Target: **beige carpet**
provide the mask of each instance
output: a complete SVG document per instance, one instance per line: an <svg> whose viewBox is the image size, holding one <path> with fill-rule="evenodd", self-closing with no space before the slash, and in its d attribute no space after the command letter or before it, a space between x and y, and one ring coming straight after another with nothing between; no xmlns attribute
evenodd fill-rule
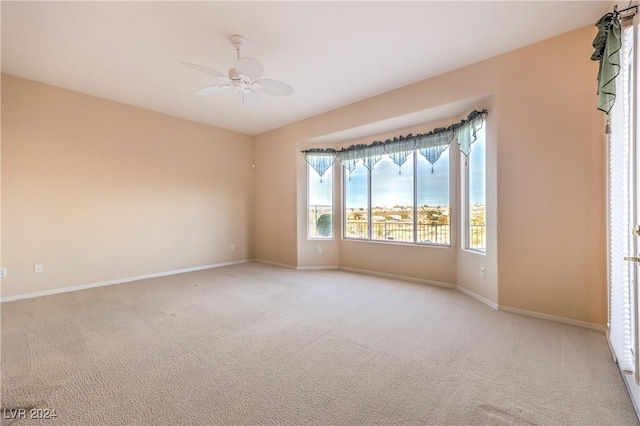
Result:
<svg viewBox="0 0 640 426"><path fill-rule="evenodd" d="M464 424L509 425L522 424L615 425L638 424L620 376L611 358L602 333L496 311L455 290L337 271L294 271L253 263L8 303L2 305L2 407L34 406L56 410L57 418L44 422L17 421L13 424L71 425L272 424Z"/></svg>

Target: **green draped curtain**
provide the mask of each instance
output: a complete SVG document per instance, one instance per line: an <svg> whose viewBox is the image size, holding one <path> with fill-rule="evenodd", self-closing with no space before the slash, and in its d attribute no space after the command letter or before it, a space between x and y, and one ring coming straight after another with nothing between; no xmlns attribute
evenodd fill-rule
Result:
<svg viewBox="0 0 640 426"><path fill-rule="evenodd" d="M619 16L620 15L616 12L606 14L594 24L598 28L598 32L591 45L595 48L590 60L601 62L600 63L597 80L597 85L598 103L597 108L608 115L615 101L616 95L616 89L615 80L620 71L621 28Z"/></svg>

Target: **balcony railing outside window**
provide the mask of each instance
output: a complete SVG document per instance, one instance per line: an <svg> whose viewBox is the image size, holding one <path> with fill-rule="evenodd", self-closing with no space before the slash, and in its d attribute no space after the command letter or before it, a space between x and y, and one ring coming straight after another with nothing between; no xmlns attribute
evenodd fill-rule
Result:
<svg viewBox="0 0 640 426"><path fill-rule="evenodd" d="M371 222L371 239L376 240L404 242L414 242L413 236L414 226L413 222L383 221ZM417 223L417 229L416 242L424 244L450 245L450 224L428 223ZM348 239L368 239L368 222L365 220L346 220L344 237ZM478 238L484 241L483 236L484 229L478 229Z"/></svg>
<svg viewBox="0 0 640 426"><path fill-rule="evenodd" d="M486 250L486 225L470 225L469 228L470 233L469 244L469 248L475 249L479 249Z"/></svg>
<svg viewBox="0 0 640 426"><path fill-rule="evenodd" d="M376 240L404 242L413 242L413 222L381 221L371 223L372 228L371 239ZM443 245L450 245L450 224L426 223L417 223L417 243ZM345 227L344 237L348 239L368 239L369 237L367 220L346 220ZM481 249L486 249L486 225L471 225L471 234L470 239L472 248Z"/></svg>

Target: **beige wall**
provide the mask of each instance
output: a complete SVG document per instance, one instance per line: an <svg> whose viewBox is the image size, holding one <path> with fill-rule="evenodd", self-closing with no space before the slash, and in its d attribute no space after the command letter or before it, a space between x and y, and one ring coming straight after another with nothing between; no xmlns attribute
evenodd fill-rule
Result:
<svg viewBox="0 0 640 426"><path fill-rule="evenodd" d="M332 111L252 138L243 135L8 76L2 77L2 249L9 276L3 280L2 296L7 296L249 258L295 267L350 267L458 285L503 306L600 324L606 323L604 155L601 114L594 109L597 65L589 60L595 28L587 27L509 53ZM341 240L338 225L335 239L323 242L306 240L306 169L301 149L312 147L307 140L471 99L476 108L489 108L487 135L488 236L486 256L461 249L457 230L451 249ZM460 223L458 184L452 194L455 221ZM33 263L43 263L45 272L39 276L32 273ZM336 223L340 223L340 192L336 192ZM487 278L479 278L479 267L486 267Z"/></svg>
<svg viewBox="0 0 640 426"><path fill-rule="evenodd" d="M485 255L469 252L464 252L465 262L458 260L463 256L459 243L459 233L452 231L452 248L404 245L375 242L345 241L340 238L341 208L340 192L336 196L336 238L330 241L306 240L306 168L303 155L300 151L307 148L331 146L326 144L309 144L307 140L410 114L469 99L475 100L474 106L479 109L492 106L496 80L490 60L409 86L257 136L256 145L257 161L269 162L280 161L266 149L261 151L261 144L277 141L278 149L293 153L292 163L278 162L278 172L283 178L294 171L297 182L296 193L278 193L281 200L294 198L297 206L295 222L273 221L263 218L270 228L270 232L295 242L296 264L299 268L333 267L337 266L397 275L420 280L470 287L482 297L497 303L497 268L496 249ZM366 143L391 136L429 131L438 126L450 124L467 115L460 112L448 119L397 130L354 140L347 140L331 145L337 147L358 143ZM282 238L274 238L260 242L264 250L259 252L256 244L256 257L269 261L279 262L269 254L276 251ZM277 181L258 179L256 183L257 193L279 191ZM453 173L452 200L458 197L457 173L458 161L457 157L452 160ZM479 266L484 266L489 274L485 279L479 279ZM488 144L495 145L495 131L488 140ZM255 208L260 211L263 204L258 200ZM460 215L454 209L453 216L457 221ZM465 280L457 280L461 270ZM322 247L322 254L317 254L316 247ZM495 241L496 229L490 234ZM494 216L496 209L494 205L490 211ZM261 159L260 151L268 155ZM477 72L485 77L478 79ZM338 192L342 185L335 185ZM256 228L262 227L257 220ZM335 181L340 182L338 173Z"/></svg>
<svg viewBox="0 0 640 426"><path fill-rule="evenodd" d="M294 268L297 264L296 257L296 199L290 195L296 193L296 169L287 165L295 164L297 153L287 144L282 141L288 139L286 128L281 132L272 132L258 138L260 142L255 145L256 165L255 176L256 180L254 228L254 258Z"/></svg>
<svg viewBox="0 0 640 426"><path fill-rule="evenodd" d="M507 306L602 324L606 324L606 280L605 149L603 131L603 114L595 110L597 63L589 60L592 53L591 41L595 35L595 29L588 27L498 57L500 117L498 141L498 198L499 302Z"/></svg>
<svg viewBox="0 0 640 426"><path fill-rule="evenodd" d="M1 281L3 297L246 259L252 258L251 245L253 190L253 143L248 136L10 76L2 75L2 237L3 266L8 267L8 276ZM32 266L37 263L43 264L44 273L35 275ZM229 250L233 242L237 249Z"/></svg>
<svg viewBox="0 0 640 426"><path fill-rule="evenodd" d="M270 253L282 252L278 247L283 239L296 245L287 255L285 264L296 262L299 267L327 265L353 266L420 279L451 282L503 306L599 324L606 323L604 156L601 114L595 109L595 83L597 64L589 60L594 28L586 27L515 51L326 113L256 137L256 162L277 163L270 172L270 180L259 179L256 183L257 194L275 191L283 205L297 205L297 217L281 221L267 215L256 221L256 229L269 224L269 240L256 235L256 256L271 261L282 261ZM326 243L331 255L323 258L315 254L316 241L307 241L304 233L306 193L304 160L300 150L309 146L306 140L436 107L469 98L482 98L489 109L487 142L488 186L488 248L486 256L462 250L457 246L451 256L441 249L336 240ZM269 208L267 199L256 199L256 212ZM480 265L486 268L486 278L479 278ZM445 268L422 267L426 264L443 264ZM267 148L277 146L280 158ZM298 180L297 188L291 181Z"/></svg>

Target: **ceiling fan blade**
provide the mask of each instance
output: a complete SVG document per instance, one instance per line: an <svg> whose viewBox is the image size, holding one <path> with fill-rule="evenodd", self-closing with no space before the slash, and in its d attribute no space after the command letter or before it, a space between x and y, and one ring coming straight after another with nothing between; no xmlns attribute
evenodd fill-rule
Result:
<svg viewBox="0 0 640 426"><path fill-rule="evenodd" d="M232 86L229 84L222 84L220 85L215 85L207 86L202 88L197 91L196 92L197 95L207 95L215 93L218 93L227 89Z"/></svg>
<svg viewBox="0 0 640 426"><path fill-rule="evenodd" d="M239 59L235 67L236 72L239 74L244 74L248 76L251 80L255 80L259 78L263 75L264 69L261 63L257 59L248 57L244 57Z"/></svg>
<svg viewBox="0 0 640 426"><path fill-rule="evenodd" d="M228 78L226 74L223 73L216 70L212 69L199 65L188 63L182 63L183 66L202 72L216 77L221 77Z"/></svg>
<svg viewBox="0 0 640 426"><path fill-rule="evenodd" d="M260 99L258 94L255 90L251 89L245 89L242 93L242 98L243 106L249 106L259 104Z"/></svg>
<svg viewBox="0 0 640 426"><path fill-rule="evenodd" d="M254 84L256 89L260 90L266 94L277 96L286 96L290 95L294 93L294 89L286 83L277 80L267 79L257 80Z"/></svg>

